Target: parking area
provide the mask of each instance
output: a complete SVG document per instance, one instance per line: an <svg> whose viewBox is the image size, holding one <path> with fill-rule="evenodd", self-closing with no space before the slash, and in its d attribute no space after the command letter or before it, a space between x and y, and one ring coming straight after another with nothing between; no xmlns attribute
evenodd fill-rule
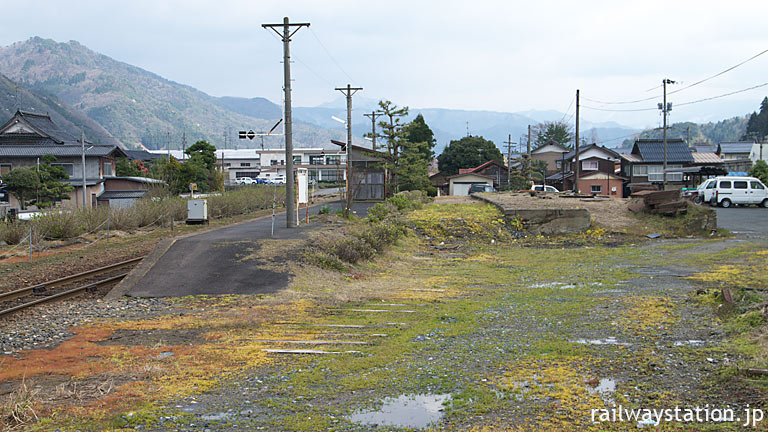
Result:
<svg viewBox="0 0 768 432"><path fill-rule="evenodd" d="M768 237L768 209L752 206L750 207L737 207L725 208L713 207L717 213L718 226L726 229L737 235L749 237Z"/></svg>

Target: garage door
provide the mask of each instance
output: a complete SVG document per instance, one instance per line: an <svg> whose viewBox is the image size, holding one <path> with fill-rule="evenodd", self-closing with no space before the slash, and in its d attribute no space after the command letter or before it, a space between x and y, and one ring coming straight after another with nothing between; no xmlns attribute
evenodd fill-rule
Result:
<svg viewBox="0 0 768 432"><path fill-rule="evenodd" d="M477 183L454 183L454 195L457 196L465 196L469 194L469 190L472 184L482 184L484 185L488 183L483 182L479 182Z"/></svg>

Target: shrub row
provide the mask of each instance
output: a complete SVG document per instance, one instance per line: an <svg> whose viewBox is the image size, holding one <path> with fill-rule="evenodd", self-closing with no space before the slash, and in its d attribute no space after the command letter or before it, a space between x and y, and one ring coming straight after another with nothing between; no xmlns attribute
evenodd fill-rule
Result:
<svg viewBox="0 0 768 432"><path fill-rule="evenodd" d="M87 209L55 210L45 212L29 221L17 221L0 223L0 240L8 244L17 244L28 235L31 228L33 236L33 242L40 238L52 240L72 238L106 229L108 215L110 229L128 231L139 228L162 225L170 222L171 218L175 221L186 220L187 210L186 198L171 196L139 199L134 206L125 208L109 208L105 206ZM260 209L271 208L273 200L274 187L250 187L207 197L209 217L213 219L244 214ZM284 188L276 190L277 206L283 206L285 198Z"/></svg>
<svg viewBox="0 0 768 432"><path fill-rule="evenodd" d="M372 206L368 211L368 217L369 221L374 222L383 220L388 216L398 212L409 211L419 209L426 203L431 200L425 192L418 190L413 191L403 192L389 198L385 201Z"/></svg>
<svg viewBox="0 0 768 432"><path fill-rule="evenodd" d="M319 241L313 251L308 254L308 261L312 264L322 268L340 271L345 270L345 263L354 264L358 262L372 259L376 254L384 251L387 246L393 244L401 237L407 234L407 228L398 220L393 217L382 221L369 223L333 238L325 238Z"/></svg>

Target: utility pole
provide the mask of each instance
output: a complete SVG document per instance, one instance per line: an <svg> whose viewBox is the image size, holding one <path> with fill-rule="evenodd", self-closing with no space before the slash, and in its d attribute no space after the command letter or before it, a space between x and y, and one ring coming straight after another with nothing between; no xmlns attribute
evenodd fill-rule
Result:
<svg viewBox="0 0 768 432"><path fill-rule="evenodd" d="M81 153L82 173L82 197L83 209L85 209L87 205L86 202L86 169L85 146L85 142L84 131L81 130L81 149L82 149Z"/></svg>
<svg viewBox="0 0 768 432"><path fill-rule="evenodd" d="M667 162L668 158L667 151L667 121L668 113L671 109L671 102L668 106L667 101L667 84L674 84L675 81L668 79L663 79L663 105L658 107L662 110L663 118L663 150L664 154L663 161L663 185L662 190L666 190L667 182Z"/></svg>
<svg viewBox="0 0 768 432"><path fill-rule="evenodd" d="M286 192L286 224L287 228L295 228L297 224L295 213L295 178L293 168L292 118L291 105L291 86L290 63L290 45L291 37L299 30L303 27L309 27L311 23L290 23L288 17L284 17L283 24L262 24L262 28L268 28L274 31L281 37L283 43L284 83L284 94L285 106L284 115L285 123L284 127L285 131ZM277 29L282 27L282 33Z"/></svg>
<svg viewBox="0 0 768 432"><path fill-rule="evenodd" d="M372 148L375 152L377 150L376 139L377 134L376 133L376 117L381 115L384 113L377 111L373 111L370 113L365 113L364 116L371 118L372 124Z"/></svg>
<svg viewBox="0 0 768 432"><path fill-rule="evenodd" d="M509 134L508 137L508 141L506 142L508 151L507 154L507 187L509 187L510 180L511 162L511 145L516 143L511 142L511 134Z"/></svg>
<svg viewBox="0 0 768 432"><path fill-rule="evenodd" d="M347 119L346 123L347 131L346 160L346 205L344 211L344 216L348 215L351 207L352 195L351 184L352 186L351 169L351 158L352 136L351 127L352 119L351 115L352 109L352 96L358 91L363 90L361 87L353 88L349 83L346 87L334 89L345 95L347 106Z"/></svg>
<svg viewBox="0 0 768 432"><path fill-rule="evenodd" d="M169 162L171 158L170 147L170 133L171 132L167 131L167 138L166 142L167 152L167 158Z"/></svg>
<svg viewBox="0 0 768 432"><path fill-rule="evenodd" d="M579 151L579 139L580 141L579 132L579 112L580 106L579 102L580 92L578 88L576 91L575 132L575 166L574 171L575 175L573 189L574 191L579 192L578 186L578 182L580 174Z"/></svg>
<svg viewBox="0 0 768 432"><path fill-rule="evenodd" d="M186 134L184 130L182 138L182 161L186 160L185 159L186 143Z"/></svg>
<svg viewBox="0 0 768 432"><path fill-rule="evenodd" d="M531 172L530 168L531 160L531 126L529 123L528 128L527 144L526 161L526 168L528 180L530 183L531 179Z"/></svg>

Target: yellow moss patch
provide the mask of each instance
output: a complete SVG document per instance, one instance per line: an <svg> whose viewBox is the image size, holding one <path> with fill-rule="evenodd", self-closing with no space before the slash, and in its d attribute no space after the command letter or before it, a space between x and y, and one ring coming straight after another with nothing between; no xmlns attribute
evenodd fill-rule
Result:
<svg viewBox="0 0 768 432"><path fill-rule="evenodd" d="M658 329L662 329L676 321L671 300L663 297L642 297L636 296L625 299L628 304L628 308L623 313L619 322L621 326L637 334L646 331Z"/></svg>

